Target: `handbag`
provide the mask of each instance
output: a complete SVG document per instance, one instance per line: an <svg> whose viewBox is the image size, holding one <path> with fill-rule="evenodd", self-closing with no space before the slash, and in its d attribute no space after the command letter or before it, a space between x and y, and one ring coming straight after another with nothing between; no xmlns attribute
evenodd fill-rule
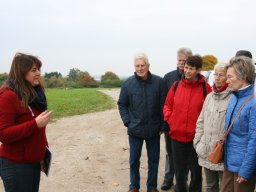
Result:
<svg viewBox="0 0 256 192"><path fill-rule="evenodd" d="M246 104L253 96L252 94L251 96L247 98L247 99L243 104L238 111L236 115L232 121L230 125L223 138L224 139L218 140L214 148L210 153L208 156L208 160L212 163L214 164L218 164L223 162L224 150L224 144L229 133L234 123L234 122L240 113L243 108Z"/></svg>

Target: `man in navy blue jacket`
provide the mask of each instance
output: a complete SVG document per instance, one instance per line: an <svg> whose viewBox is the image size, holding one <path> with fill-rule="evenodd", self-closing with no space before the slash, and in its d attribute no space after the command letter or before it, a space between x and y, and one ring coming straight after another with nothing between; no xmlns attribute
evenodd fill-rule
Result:
<svg viewBox="0 0 256 192"><path fill-rule="evenodd" d="M140 188L140 174L139 170L140 166L140 160L143 143L145 140L148 156L148 167L147 192L158 192L157 187L157 181L160 150L160 135L165 129L165 125L163 119L163 115L162 111L166 95L166 89L164 81L161 77L151 74L149 70L149 64L147 54L136 54L134 61L135 71L134 75L130 77L123 83L118 102L119 111L124 125L126 126L129 137L130 153L130 181L129 192L138 192Z"/></svg>

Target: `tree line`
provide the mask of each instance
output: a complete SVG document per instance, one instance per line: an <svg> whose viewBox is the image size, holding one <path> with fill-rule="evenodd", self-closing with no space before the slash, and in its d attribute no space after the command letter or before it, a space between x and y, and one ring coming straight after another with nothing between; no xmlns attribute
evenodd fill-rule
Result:
<svg viewBox="0 0 256 192"><path fill-rule="evenodd" d="M42 77L42 81L47 88L57 88L68 87L73 88L94 87L121 87L123 80L122 80L114 73L110 71L106 72L101 77L100 81L96 81L87 71L82 71L76 68L71 68L67 77L63 77L61 73L57 72L54 72L46 73ZM202 70L205 71L213 70L214 66L218 61L218 59L213 55L205 55L202 57L203 61L203 65ZM7 73L0 73L0 87L6 79L7 79L8 75Z"/></svg>
<svg viewBox="0 0 256 192"><path fill-rule="evenodd" d="M55 72L45 73L42 77L42 81L46 88L62 88L67 87L71 88L75 88L94 87L92 88L101 87L119 87L122 85L123 81L114 73L110 71L105 72L101 77L100 81L96 81L87 71L82 71L76 68L72 68L69 72L67 76L68 77L63 77L61 73L57 72ZM1 86L8 77L8 74L6 73L0 73L0 84Z"/></svg>

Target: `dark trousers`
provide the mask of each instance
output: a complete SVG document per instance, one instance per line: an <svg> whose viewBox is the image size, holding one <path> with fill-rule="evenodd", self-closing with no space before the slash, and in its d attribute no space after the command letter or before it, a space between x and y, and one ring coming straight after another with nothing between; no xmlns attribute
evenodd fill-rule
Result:
<svg viewBox="0 0 256 192"><path fill-rule="evenodd" d="M38 192L39 190L40 176L40 164L23 164L15 163L11 162L4 158L0 158L0 177L2 178L5 190L5 192Z"/></svg>
<svg viewBox="0 0 256 192"><path fill-rule="evenodd" d="M173 156L174 166L176 181L176 189L175 187L176 192L187 192L187 174L188 174L187 170L188 166L191 173L191 179L189 187L189 192L202 192L202 170L201 166L199 166L196 152L193 146L193 142L189 142L185 143L174 140L172 140L172 144Z"/></svg>
<svg viewBox="0 0 256 192"><path fill-rule="evenodd" d="M145 139L147 152L148 160L148 171L147 184L147 188L148 190L152 188L156 189L157 187L158 167L159 163L160 149L160 137L159 135L157 136L149 139ZM129 136L130 152L130 184L129 188L131 189L135 188L140 189L140 160L143 143L144 139L131 136Z"/></svg>
<svg viewBox="0 0 256 192"><path fill-rule="evenodd" d="M165 169L164 181L168 182L169 183L173 183L174 173L173 157L172 150L172 141L169 135L169 133L165 133L165 142L166 152Z"/></svg>
<svg viewBox="0 0 256 192"><path fill-rule="evenodd" d="M219 192L220 190L221 183L222 179L223 171L214 171L204 167L204 170L206 182L206 192Z"/></svg>

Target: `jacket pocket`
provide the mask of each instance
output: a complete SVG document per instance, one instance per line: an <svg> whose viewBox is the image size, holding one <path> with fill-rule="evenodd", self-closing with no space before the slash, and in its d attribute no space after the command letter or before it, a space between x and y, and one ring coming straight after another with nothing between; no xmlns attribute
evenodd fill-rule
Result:
<svg viewBox="0 0 256 192"><path fill-rule="evenodd" d="M206 144L202 142L199 142L196 147L196 151L199 157L200 157L204 159L206 158L208 154L207 153Z"/></svg>

